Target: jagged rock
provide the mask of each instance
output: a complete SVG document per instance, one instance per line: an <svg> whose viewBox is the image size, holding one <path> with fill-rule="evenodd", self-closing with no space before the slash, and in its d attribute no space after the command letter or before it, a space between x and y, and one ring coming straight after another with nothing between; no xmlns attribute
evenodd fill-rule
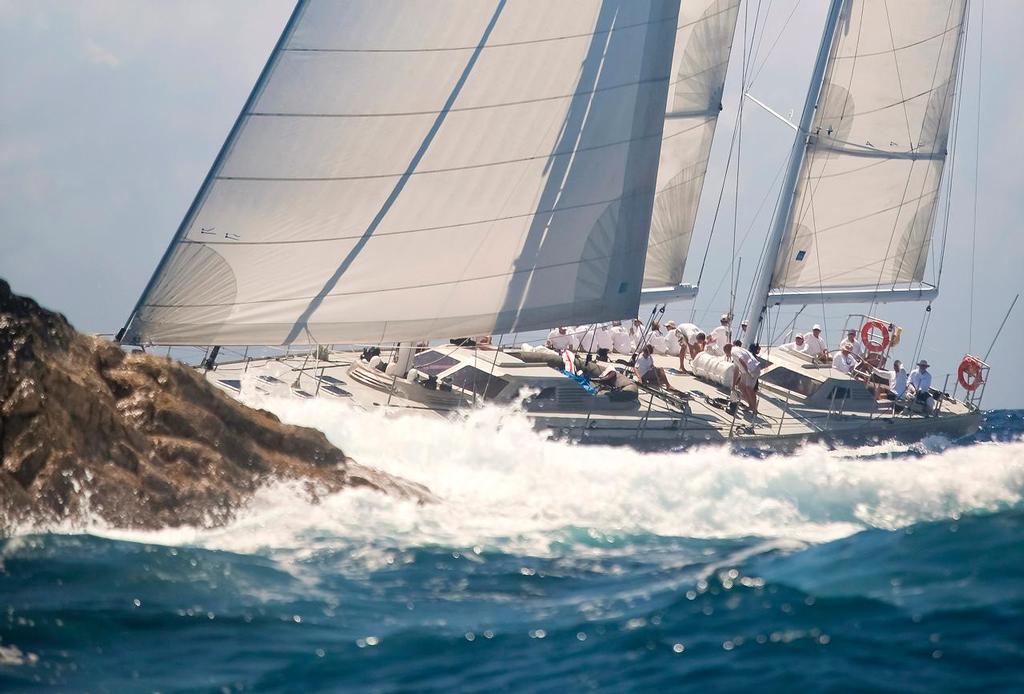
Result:
<svg viewBox="0 0 1024 694"><path fill-rule="evenodd" d="M194 369L172 360L139 352L127 353L106 340L77 333L62 315L43 309L30 299L14 295L5 281L0 284L0 537L17 525L79 519L89 512L118 527L153 528L178 525L210 526L226 523L260 486L272 480L302 480L312 497L350 487L364 487L425 502L433 499L426 488L359 465L349 459L316 430L282 424L274 414L245 407L208 384Z"/></svg>

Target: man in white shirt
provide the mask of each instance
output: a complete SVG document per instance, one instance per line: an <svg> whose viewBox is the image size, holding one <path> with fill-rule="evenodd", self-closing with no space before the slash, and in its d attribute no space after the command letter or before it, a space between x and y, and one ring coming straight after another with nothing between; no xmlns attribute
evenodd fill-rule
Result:
<svg viewBox="0 0 1024 694"><path fill-rule="evenodd" d="M909 375L902 365L900 360L893 361L893 370L887 370L874 368L873 373L877 376L886 380L886 384L878 389L878 395L880 399L885 398L891 400L899 400L903 398L907 390L908 380Z"/></svg>
<svg viewBox="0 0 1024 694"><path fill-rule="evenodd" d="M639 318L635 318L632 322L629 332L632 346L629 353L637 353L641 352L646 343L645 336L645 325Z"/></svg>
<svg viewBox="0 0 1024 694"><path fill-rule="evenodd" d="M632 344L628 330L622 326L620 321L614 321L610 331L613 351L618 354L627 355L632 353Z"/></svg>
<svg viewBox="0 0 1024 694"><path fill-rule="evenodd" d="M724 348L726 344L731 344L731 332L730 328L731 322L731 317L727 314L723 314L720 319L720 325L709 332L706 350L719 356L724 354Z"/></svg>
<svg viewBox="0 0 1024 694"><path fill-rule="evenodd" d="M654 350L653 345L647 344L637 358L634 367L634 373L637 379L644 385L655 387L659 386L670 387L667 377L662 368L654 366L653 356Z"/></svg>
<svg viewBox="0 0 1024 694"><path fill-rule="evenodd" d="M675 331L677 327L677 323L671 320L665 323L664 329L666 342L666 354L673 356L678 356L680 353L680 344L675 335Z"/></svg>
<svg viewBox="0 0 1024 694"><path fill-rule="evenodd" d="M546 346L551 349L560 352L565 349L575 349L575 343L572 335L569 335L565 326L552 330L549 334L546 341Z"/></svg>
<svg viewBox="0 0 1024 694"><path fill-rule="evenodd" d="M832 368L846 375L852 375L857 362L851 351L851 346L845 342L840 345L840 352L836 353L832 362Z"/></svg>
<svg viewBox="0 0 1024 694"><path fill-rule="evenodd" d="M699 327L691 323L685 323L676 327L670 340L674 337L680 346L679 357L680 363L679 370L685 373L689 373L685 366L685 359L693 360L698 354L704 350L706 343L706 335L700 331Z"/></svg>
<svg viewBox="0 0 1024 694"><path fill-rule="evenodd" d="M647 337L647 341L654 349L655 353L662 355L667 354L668 350L668 342L664 333L661 329L659 323L656 321L652 323L651 328Z"/></svg>
<svg viewBox="0 0 1024 694"><path fill-rule="evenodd" d="M847 337L840 345L841 348L843 344L850 344L852 354L856 357L862 358L866 356L867 351L866 347L857 336L855 328L847 331Z"/></svg>
<svg viewBox="0 0 1024 694"><path fill-rule="evenodd" d="M741 346L740 340L736 340L732 345L730 353L732 360L736 367L734 384L738 386L740 391L747 403L751 414L756 417L758 404L756 386L757 381L762 367L760 362L756 357L756 352L760 349L753 345L749 351Z"/></svg>
<svg viewBox="0 0 1024 694"><path fill-rule="evenodd" d="M926 360L922 360L917 363L918 368L913 371L909 377L910 389L914 396L916 401L922 404L927 414L933 410L934 401L930 394L930 388L932 380L932 374L926 370L931 366Z"/></svg>
<svg viewBox="0 0 1024 694"><path fill-rule="evenodd" d="M829 357L829 353L824 338L821 337L821 325L815 324L812 328L811 332L805 334L804 339L807 346L807 353L815 359L827 363Z"/></svg>
<svg viewBox="0 0 1024 694"><path fill-rule="evenodd" d="M794 341L783 345L778 349L794 352L801 354L807 354L808 350L804 335L798 333L794 335Z"/></svg>

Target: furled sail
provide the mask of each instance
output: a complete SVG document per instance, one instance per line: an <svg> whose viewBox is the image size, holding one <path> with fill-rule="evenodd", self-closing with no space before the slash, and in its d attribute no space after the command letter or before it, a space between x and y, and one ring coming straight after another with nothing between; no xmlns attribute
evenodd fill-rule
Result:
<svg viewBox="0 0 1024 694"><path fill-rule="evenodd" d="M644 288L672 287L681 283L691 239L717 121L736 27L740 0L687 0L681 4L672 73L673 84L669 88L656 194L644 275Z"/></svg>
<svg viewBox="0 0 1024 694"><path fill-rule="evenodd" d="M634 316L639 301L678 14L679 0L582 0L570 3L496 0L301 0L201 191L138 305L124 339L132 343L208 344L361 343L511 332Z"/></svg>
<svg viewBox="0 0 1024 694"><path fill-rule="evenodd" d="M947 148L962 32L964 27L966 0L848 0L831 48L825 78L787 228L773 276L772 295L776 301L915 299L935 293L924 281Z"/></svg>

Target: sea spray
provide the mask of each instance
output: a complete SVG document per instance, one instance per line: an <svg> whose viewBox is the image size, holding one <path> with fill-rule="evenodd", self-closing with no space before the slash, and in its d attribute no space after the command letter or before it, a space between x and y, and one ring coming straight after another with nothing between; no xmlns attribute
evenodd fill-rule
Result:
<svg viewBox="0 0 1024 694"><path fill-rule="evenodd" d="M934 453L923 447L892 444L837 450L811 444L793 454L759 458L736 455L720 445L660 453L639 452L628 448L571 445L533 430L522 412L495 407L480 408L456 418L415 415L389 416L381 410L367 411L334 402L255 398L249 404L270 409L287 422L317 427L355 458L430 487L442 501L426 506L353 490L311 504L294 484L277 484L264 489L228 528L217 530L174 529L152 533L133 533L93 527L92 532L120 538L172 544L186 543L239 552L286 548L305 554L353 541L400 548L442 546L465 550L473 547L541 557L568 552L606 553L635 535L714 539L758 537L813 543L829 541L869 528L895 529L919 522L1015 507L1024 497L1024 442L949 447Z"/></svg>

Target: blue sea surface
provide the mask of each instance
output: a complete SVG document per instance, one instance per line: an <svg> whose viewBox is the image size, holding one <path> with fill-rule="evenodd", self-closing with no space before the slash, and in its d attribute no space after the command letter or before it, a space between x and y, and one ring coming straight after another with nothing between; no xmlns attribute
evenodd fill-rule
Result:
<svg viewBox="0 0 1024 694"><path fill-rule="evenodd" d="M227 529L128 534L99 527L33 532L0 542L0 691L98 692L701 691L864 691L897 692L1024 691L1024 501L1024 411L996 411L970 440L832 451L821 448L761 460L714 449L668 454L626 453L546 442L508 424L496 434L481 423L451 424L461 456L441 461L443 448L415 446L436 430L383 437L364 422L328 434L350 438L366 463L371 452L392 457L394 471L430 484L443 500L432 508L347 491L319 504L307 504L285 490Z"/></svg>

